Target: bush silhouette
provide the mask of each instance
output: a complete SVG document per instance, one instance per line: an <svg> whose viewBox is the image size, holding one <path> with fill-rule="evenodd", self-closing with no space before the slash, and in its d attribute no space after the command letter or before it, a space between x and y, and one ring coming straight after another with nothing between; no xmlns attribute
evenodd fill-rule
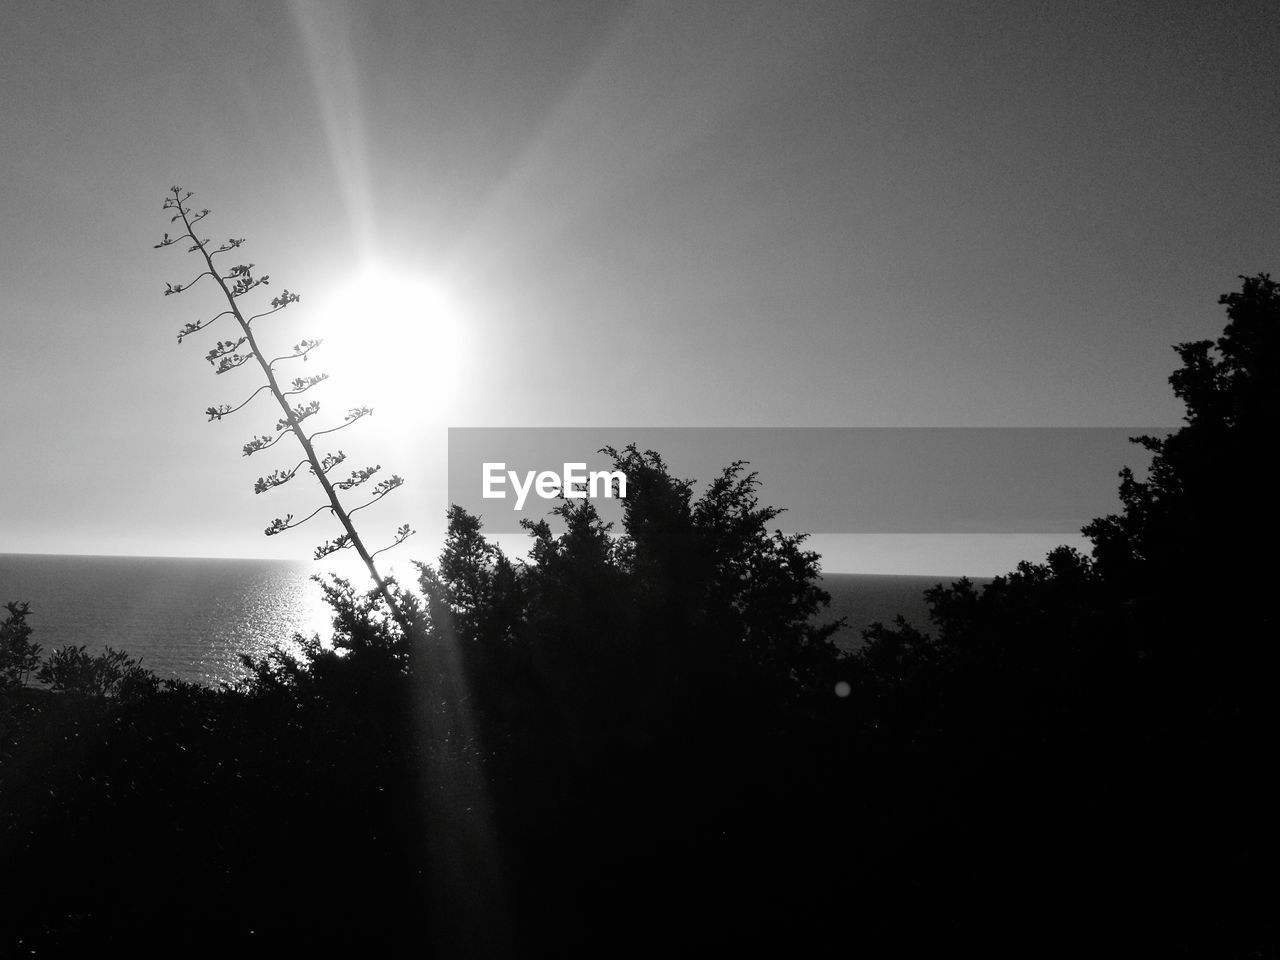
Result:
<svg viewBox="0 0 1280 960"><path fill-rule="evenodd" d="M439 564L419 567L420 598L396 590L392 599L413 629L398 629L385 593L329 582L336 645L308 641L248 663L250 674L236 691L168 684L136 697L5 697L0 715L1 903L18 908L10 931L25 951L76 955L104 942L175 942L196 929L219 951L558 956L748 951L810 956L833 945L900 956L980 946L985 954L1264 957L1277 947L1274 865L1280 858L1273 649L1267 566L1252 567L1254 538L1270 538L1265 455L1275 435L1277 286L1261 275L1224 299L1230 322L1217 343L1184 344L1172 385L1188 406L1187 424L1167 439L1141 441L1154 455L1149 478L1121 475L1121 512L1091 523L1092 557L1063 547L978 589L966 579L930 590L931 624L873 625L856 655L840 655L814 620L825 599L805 540L770 529L779 511L759 504L756 477L733 463L699 495L652 451L609 451L630 482L621 529L610 528L587 503L565 501L547 520L529 523L530 561L514 562L484 537L480 520L454 507ZM479 897L479 847L466 844L490 801L504 910ZM15 604L3 629L28 645L24 608ZM466 916L510 934L486 940Z"/></svg>

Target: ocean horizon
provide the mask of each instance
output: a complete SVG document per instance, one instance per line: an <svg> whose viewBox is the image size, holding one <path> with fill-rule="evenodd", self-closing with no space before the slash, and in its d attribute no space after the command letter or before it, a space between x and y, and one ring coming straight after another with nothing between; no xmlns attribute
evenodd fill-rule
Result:
<svg viewBox="0 0 1280 960"><path fill-rule="evenodd" d="M327 569L307 561L256 559L0 553L0 602L28 602L33 636L45 655L70 643L98 654L107 646L125 651L160 676L212 685L233 682L244 674L239 655L263 656L277 643L288 644L296 634L330 636L330 612L312 575ZM860 645L862 630L877 620L888 623L899 613L921 628L928 624L924 590L938 583L948 583L960 577L884 574L827 573L821 584L832 596L831 604L817 619L824 622L845 616L847 623L832 639L844 650Z"/></svg>

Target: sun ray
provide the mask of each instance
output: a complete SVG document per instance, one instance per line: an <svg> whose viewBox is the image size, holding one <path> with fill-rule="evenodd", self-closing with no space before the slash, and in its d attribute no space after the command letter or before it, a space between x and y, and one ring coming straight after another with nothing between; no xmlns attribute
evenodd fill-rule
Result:
<svg viewBox="0 0 1280 960"><path fill-rule="evenodd" d="M342 5L310 3L305 0L292 0L290 7L300 32L334 170L351 225L361 250L367 252L373 249L376 236L363 113L355 56L351 48L350 24Z"/></svg>

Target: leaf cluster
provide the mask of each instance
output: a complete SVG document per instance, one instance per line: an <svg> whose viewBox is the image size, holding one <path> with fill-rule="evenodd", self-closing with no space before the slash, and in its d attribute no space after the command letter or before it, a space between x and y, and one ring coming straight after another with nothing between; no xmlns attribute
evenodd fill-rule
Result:
<svg viewBox="0 0 1280 960"><path fill-rule="evenodd" d="M29 604L11 601L5 604L8 615L0 624L0 689L25 685L40 663L40 644L31 641L32 628L26 621L30 613Z"/></svg>

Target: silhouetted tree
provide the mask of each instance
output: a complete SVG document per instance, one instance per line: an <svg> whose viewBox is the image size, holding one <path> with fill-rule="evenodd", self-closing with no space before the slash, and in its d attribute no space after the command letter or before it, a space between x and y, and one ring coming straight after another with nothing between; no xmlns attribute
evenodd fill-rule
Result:
<svg viewBox="0 0 1280 960"><path fill-rule="evenodd" d="M456 506L450 509L448 534L438 568L423 567L420 584L437 621L447 617L460 642L489 669L520 670L556 688L550 701L563 706L599 698L596 708L609 710L603 701L659 689L667 695L680 688L694 702L718 691L751 689L779 704L812 692L820 674L825 683L838 653L829 639L839 624L816 626L812 618L830 598L818 585L818 555L803 549L804 536L768 530L781 511L758 504L758 478L739 462L728 466L695 501L692 482L671 477L659 454L630 447L621 452L607 447L615 469L626 473L628 487L621 532L604 523L589 500L564 500L547 519L524 522L531 537L528 563L517 566L483 537L479 521Z"/></svg>
<svg viewBox="0 0 1280 960"><path fill-rule="evenodd" d="M932 631L902 622L869 628L865 645L845 667L852 692L845 705L848 743L896 787L869 801L888 834L901 838L880 855L909 858L938 885L896 876L888 885L965 915L982 909L974 899L945 891L946 878L965 873L968 884L1043 929L1065 929L1059 908L1087 888L1089 908L1071 914L1080 943L1089 941L1104 924L1127 931L1118 952L1139 955L1261 956L1278 942L1266 903L1280 842L1273 814L1280 764L1275 748L1277 659L1270 594L1271 566L1259 550L1274 542L1271 451L1277 436L1280 292L1267 275L1244 277L1242 291L1222 296L1229 320L1221 338L1177 346L1183 365L1169 380L1187 408L1186 425L1164 438L1135 438L1153 457L1145 480L1127 468L1121 473L1121 511L1084 527L1093 544L1092 560L1064 546L979 590L967 580L929 590ZM925 796L946 796L945 805L922 805Z"/></svg>
<svg viewBox="0 0 1280 960"><path fill-rule="evenodd" d="M1169 378L1176 394L1186 405L1186 425L1166 437L1134 438L1153 455L1148 477L1142 480L1127 466L1121 473L1121 512L1094 520L1082 530L1093 542L1093 560L1065 548L1052 552L1046 564L1021 563L1015 573L997 579L980 593L967 581L928 592L937 636L928 642L913 634L877 625L868 635L863 666L883 674L887 650L908 647L920 651L909 660L984 662L984 670L1016 661L1019 672L1046 656L1077 664L1103 657L1109 670L1149 658L1200 686L1223 665L1232 665L1224 681L1248 684L1247 664L1254 668L1270 664L1274 645L1259 640L1274 619L1268 593L1270 570L1258 547L1271 542L1276 526L1269 493L1272 447L1280 422L1276 372L1280 365L1280 287L1266 275L1243 277L1243 290L1220 297L1230 319L1221 338L1178 345L1183 366ZM1041 662L1035 669L1048 677L1060 666Z"/></svg>
<svg viewBox="0 0 1280 960"><path fill-rule="evenodd" d="M0 624L0 689L26 684L40 662L40 645L29 640L33 629L25 620L31 612L27 603L9 602L5 604L9 615Z"/></svg>
<svg viewBox="0 0 1280 960"><path fill-rule="evenodd" d="M840 654L828 639L837 626L812 624L828 597L818 585L818 556L803 548L804 538L770 529L780 511L759 504L757 477L734 462L695 496L693 482L673 477L657 452L606 449L628 482L619 529L604 521L589 500L564 500L544 519L524 523L530 537L528 561L515 564L484 538L479 519L454 506L439 565L420 568L431 639L460 649L520 908L522 936L532 952L579 951L610 931L629 929L638 950L647 924L656 932L686 922L704 944L718 911L732 912L776 886L768 875L790 873L808 854L776 844L797 795L813 800L804 788L816 706L833 695ZM808 895L822 873L816 870L770 908L780 917ZM673 906L655 917L647 905L657 888ZM717 861L730 850L736 867Z"/></svg>
<svg viewBox="0 0 1280 960"><path fill-rule="evenodd" d="M155 691L159 686L159 679L126 653L107 646L102 654L91 656L86 652L86 646L67 645L50 655L38 670L37 679L55 692L103 697L131 697L144 696Z"/></svg>
<svg viewBox="0 0 1280 960"><path fill-rule="evenodd" d="M1280 666L1273 644L1260 639L1274 627L1269 553L1277 532L1273 500L1275 439L1280 433L1280 285L1265 274L1243 278L1242 290L1221 296L1229 320L1220 338L1180 344L1176 349L1184 365L1169 378L1175 393L1186 404L1185 425L1166 438L1137 438L1153 455L1148 479L1139 479L1127 468L1121 475L1122 512L1096 520L1083 530L1092 540L1101 575L1134 609L1134 616L1149 627L1149 654L1205 691L1211 677L1226 685L1217 695L1232 698L1231 687L1252 686Z"/></svg>

